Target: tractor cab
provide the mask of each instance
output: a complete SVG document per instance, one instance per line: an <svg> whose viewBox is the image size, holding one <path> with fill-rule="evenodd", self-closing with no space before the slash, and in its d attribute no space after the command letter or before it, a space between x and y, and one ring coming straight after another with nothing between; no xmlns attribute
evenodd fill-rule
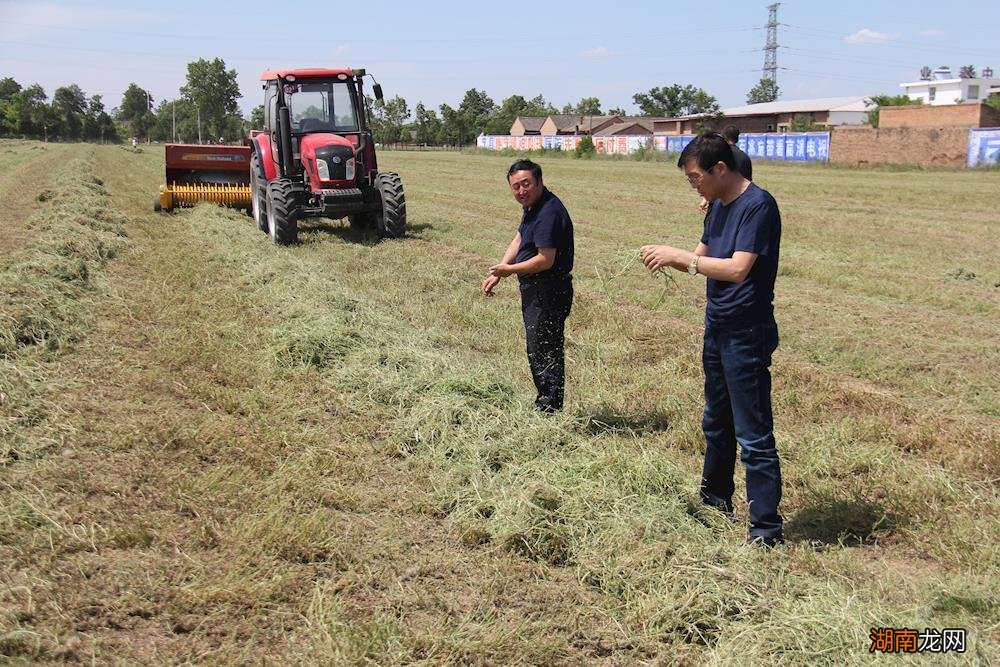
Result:
<svg viewBox="0 0 1000 667"><path fill-rule="evenodd" d="M358 108L355 97L345 81L310 81L285 84L283 91L290 111L293 134L298 135L316 132L355 133L360 131Z"/></svg>

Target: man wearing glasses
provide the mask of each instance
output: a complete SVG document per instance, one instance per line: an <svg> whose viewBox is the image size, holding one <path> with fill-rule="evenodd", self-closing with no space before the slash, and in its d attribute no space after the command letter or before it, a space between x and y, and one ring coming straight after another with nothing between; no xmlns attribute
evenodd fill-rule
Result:
<svg viewBox="0 0 1000 667"><path fill-rule="evenodd" d="M745 465L750 528L748 543L771 548L782 541L782 518L777 510L781 495L780 465L773 432L770 367L772 354L778 344L778 332L773 313L773 294L778 265L781 228L780 214L774 197L739 173L731 148L722 136L710 132L697 137L683 150L678 163L692 187L713 204L705 222L701 240L694 252L664 245L645 245L641 250L642 261L652 271L666 266L707 277L707 298L703 352L705 379L705 403L702 426L707 445L700 491L701 501L731 515L737 442Z"/></svg>

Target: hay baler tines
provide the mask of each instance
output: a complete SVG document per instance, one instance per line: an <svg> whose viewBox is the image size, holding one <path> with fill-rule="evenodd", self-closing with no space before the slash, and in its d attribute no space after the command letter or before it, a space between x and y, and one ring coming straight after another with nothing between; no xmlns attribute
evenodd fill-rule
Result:
<svg viewBox="0 0 1000 667"><path fill-rule="evenodd" d="M251 210L252 203L249 173L251 152L249 146L165 144L166 184L161 186L153 206L155 211L169 211L179 207L188 207L204 201L228 207Z"/></svg>

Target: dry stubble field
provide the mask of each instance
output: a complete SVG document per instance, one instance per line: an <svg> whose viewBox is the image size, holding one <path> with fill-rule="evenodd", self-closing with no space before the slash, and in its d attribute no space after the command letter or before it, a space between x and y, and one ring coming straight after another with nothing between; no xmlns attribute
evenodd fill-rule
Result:
<svg viewBox="0 0 1000 667"><path fill-rule="evenodd" d="M676 274L676 284L646 274L635 259L639 245L656 241L693 246L700 230L694 193L668 163L542 158L547 184L567 202L577 229L577 299L568 327L568 406L558 419L534 415L515 285L503 283L495 300L478 297L477 284L511 238L518 213L502 179L510 158L476 154L382 153L381 166L402 173L412 237L380 243L335 221L311 221L294 248L275 248L241 213L204 206L169 216L154 215L149 204L162 176L162 150L3 141L0 196L0 660L26 663L331 663L860 664L869 662L869 628L967 628L967 652L915 657L914 662L990 663L1000 657L1000 399L1000 265L997 172L860 170L760 163L754 170L782 207L784 229L776 305L782 341L773 366L776 427L785 480L786 548L767 554L742 546L745 530L699 508L702 280Z"/></svg>

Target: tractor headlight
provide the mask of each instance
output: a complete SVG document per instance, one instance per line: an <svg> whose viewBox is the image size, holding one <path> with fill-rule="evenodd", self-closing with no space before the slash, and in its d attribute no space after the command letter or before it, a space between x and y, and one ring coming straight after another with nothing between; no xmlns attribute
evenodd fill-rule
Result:
<svg viewBox="0 0 1000 667"><path fill-rule="evenodd" d="M330 177L329 167L326 161L322 159L317 159L316 162L318 174L320 179L324 181L328 181L331 180Z"/></svg>
<svg viewBox="0 0 1000 667"><path fill-rule="evenodd" d="M351 158L347 160L345 167L345 176L346 180L353 180L355 177L355 158Z"/></svg>

